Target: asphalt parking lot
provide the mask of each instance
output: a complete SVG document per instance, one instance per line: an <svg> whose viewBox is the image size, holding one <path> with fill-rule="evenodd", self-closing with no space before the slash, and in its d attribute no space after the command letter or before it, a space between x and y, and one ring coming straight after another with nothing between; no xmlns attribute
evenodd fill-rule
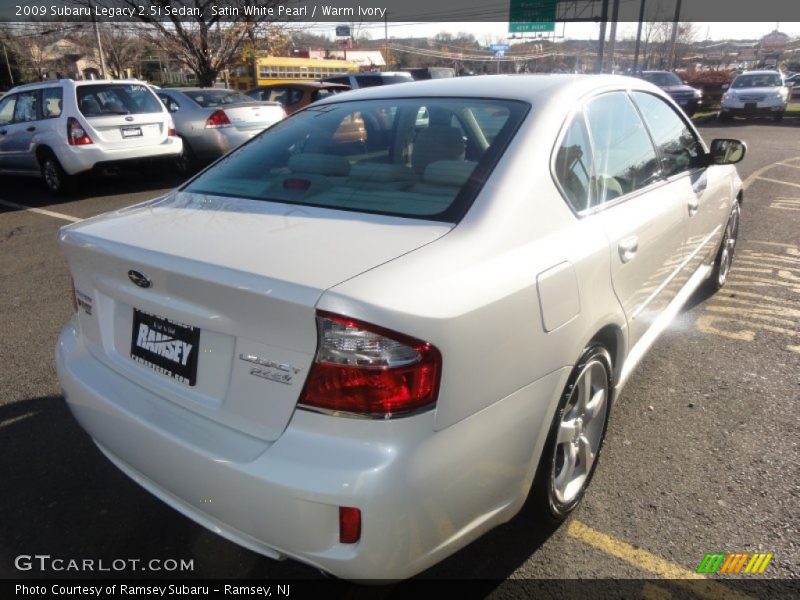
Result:
<svg viewBox="0 0 800 600"><path fill-rule="evenodd" d="M695 297L640 365L613 411L602 458L591 489L573 519L549 537L525 512L421 576L433 578L690 578L707 552L766 552L774 555L762 578L800 579L800 199L800 123L787 119L783 124L759 120L720 125L713 121L700 125L702 136L744 138L750 149L739 170L746 187L737 257L729 284L713 298ZM56 246L56 232L63 224L155 197L178 183L174 178L144 174L90 182L68 197L55 200L38 180L0 179L0 476L0 578L42 576L14 569L16 555L42 553L65 557L194 559L194 572L169 576L303 578L320 576L316 571L291 561L274 562L236 546L188 520L139 488L106 460L72 419L61 397L52 358L57 333L72 313L67 266ZM669 599L670 592L650 582L646 594Z"/></svg>

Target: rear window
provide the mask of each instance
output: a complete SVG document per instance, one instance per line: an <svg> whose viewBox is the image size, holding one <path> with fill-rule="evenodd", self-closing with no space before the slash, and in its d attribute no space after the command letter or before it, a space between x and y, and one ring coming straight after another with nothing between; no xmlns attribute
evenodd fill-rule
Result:
<svg viewBox="0 0 800 600"><path fill-rule="evenodd" d="M438 98L415 98L346 102L310 107L268 130L189 183L185 191L198 193L444 221L457 222L466 211L527 111L528 104L514 101Z"/></svg>
<svg viewBox="0 0 800 600"><path fill-rule="evenodd" d="M77 87L77 100L80 111L86 117L151 113L163 112L164 108L161 103L145 85L137 84L100 84L81 86Z"/></svg>
<svg viewBox="0 0 800 600"><path fill-rule="evenodd" d="M202 107L206 108L223 106L248 102L252 102L253 98L241 93L234 91L209 89L207 90L201 90L183 91L182 93L198 104Z"/></svg>

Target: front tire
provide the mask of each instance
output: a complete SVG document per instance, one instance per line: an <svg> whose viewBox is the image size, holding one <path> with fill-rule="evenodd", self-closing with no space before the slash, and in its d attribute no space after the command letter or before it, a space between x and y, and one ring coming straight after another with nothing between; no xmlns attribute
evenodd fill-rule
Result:
<svg viewBox="0 0 800 600"><path fill-rule="evenodd" d="M571 373L551 426L531 492L540 518L555 526L564 521L580 502L590 483L597 465L608 422L612 385L611 358L606 349L597 344L586 349Z"/></svg>
<svg viewBox="0 0 800 600"><path fill-rule="evenodd" d="M44 154L40 161L40 167L42 176L45 183L50 192L57 195L61 195L69 189L71 182L70 176L65 172L60 163L54 154L49 152Z"/></svg>
<svg viewBox="0 0 800 600"><path fill-rule="evenodd" d="M735 249L738 236L740 217L740 203L736 201L731 211L715 261L713 269L708 281L711 293L714 293L723 287L727 281L732 267Z"/></svg>

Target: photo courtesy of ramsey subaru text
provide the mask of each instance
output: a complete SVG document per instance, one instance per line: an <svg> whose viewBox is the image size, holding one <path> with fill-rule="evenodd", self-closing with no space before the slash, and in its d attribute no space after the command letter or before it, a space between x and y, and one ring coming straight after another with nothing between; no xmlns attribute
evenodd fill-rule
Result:
<svg viewBox="0 0 800 600"><path fill-rule="evenodd" d="M64 79L23 85L12 89L0 101L0 174L41 176L51 192L61 194L69 188L74 176L95 170L113 172L124 166L145 163L159 163L168 167L182 153L182 143L176 132L171 116L145 83L135 80L99 80L77 81Z"/></svg>
<svg viewBox="0 0 800 600"><path fill-rule="evenodd" d="M432 80L352 91L318 101L272 126L166 196L64 227L58 233L73 279L75 314L62 330L55 353L59 379L71 411L108 459L153 495L222 536L267 557L296 559L342 578L404 579L421 572L515 515L528 501L543 524L554 528L578 506L593 476L614 401L653 342L698 287L712 293L725 284L733 261L743 187L733 164L744 158L744 143L719 138L706 145L678 105L665 92L641 79L607 75L496 76Z"/></svg>

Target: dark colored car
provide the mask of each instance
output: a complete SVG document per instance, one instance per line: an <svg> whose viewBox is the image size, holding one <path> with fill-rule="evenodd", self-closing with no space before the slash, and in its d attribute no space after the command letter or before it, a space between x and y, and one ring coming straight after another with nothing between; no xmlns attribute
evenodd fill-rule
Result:
<svg viewBox="0 0 800 600"><path fill-rule="evenodd" d="M341 92L351 90L350 86L337 83L310 81L281 83L262 85L247 91L245 95L260 101L271 101L280 103L289 115L313 102Z"/></svg>
<svg viewBox="0 0 800 600"><path fill-rule="evenodd" d="M678 77L675 73L668 71L644 71L641 77L647 81L663 89L683 110L690 117L695 114L702 103L702 92L699 90L688 85Z"/></svg>

